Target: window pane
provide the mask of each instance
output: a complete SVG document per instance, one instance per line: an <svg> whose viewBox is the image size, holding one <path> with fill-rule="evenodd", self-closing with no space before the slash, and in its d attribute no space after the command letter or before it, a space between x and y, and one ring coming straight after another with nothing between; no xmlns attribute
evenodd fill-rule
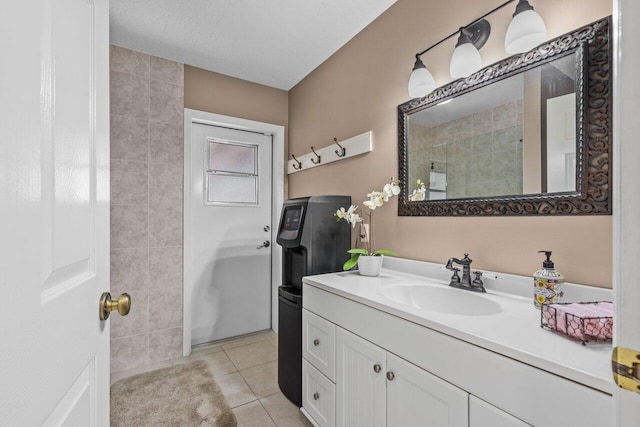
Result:
<svg viewBox="0 0 640 427"><path fill-rule="evenodd" d="M228 203L258 204L257 187L257 176L241 176L212 174L208 174L208 189L207 202Z"/></svg>
<svg viewBox="0 0 640 427"><path fill-rule="evenodd" d="M240 145L213 141L209 140L209 170L249 174L257 174L256 159L257 146Z"/></svg>

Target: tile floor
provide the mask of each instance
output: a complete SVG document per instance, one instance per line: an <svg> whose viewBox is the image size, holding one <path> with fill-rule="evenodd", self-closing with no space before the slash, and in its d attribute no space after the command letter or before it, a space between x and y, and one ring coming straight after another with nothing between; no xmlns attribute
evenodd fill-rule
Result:
<svg viewBox="0 0 640 427"><path fill-rule="evenodd" d="M254 334L196 347L189 357L156 364L143 370L128 371L112 375L112 383L122 378L143 372L170 366L196 359L205 360L224 394L238 421L238 427L311 427L311 423L302 415L297 407L288 401L280 391L277 382L277 335L272 331L265 331Z"/></svg>

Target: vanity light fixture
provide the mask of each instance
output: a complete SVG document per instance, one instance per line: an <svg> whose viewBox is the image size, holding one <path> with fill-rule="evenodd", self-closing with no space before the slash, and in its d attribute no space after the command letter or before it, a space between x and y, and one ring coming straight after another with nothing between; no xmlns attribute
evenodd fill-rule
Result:
<svg viewBox="0 0 640 427"><path fill-rule="evenodd" d="M409 95L413 98L426 96L437 87L434 78L421 59L422 55L454 36L459 35L458 41L450 62L450 73L453 78L467 77L480 69L482 65L479 49L484 45L490 35L490 26L485 18L516 0L508 0L460 29L415 55L416 60L408 84ZM535 12L527 0L518 0L519 1L508 28L505 41L505 49L509 54L525 52L536 46L545 40L546 36L545 24L539 14Z"/></svg>
<svg viewBox="0 0 640 427"><path fill-rule="evenodd" d="M420 58L419 54L417 54L415 63L409 80L408 89L409 94L412 98L421 97L433 91L436 87L435 80Z"/></svg>
<svg viewBox="0 0 640 427"><path fill-rule="evenodd" d="M541 43L546 39L546 28L543 19L534 9L527 0L519 0L518 4L508 27L505 38L505 49L507 53L513 54L526 52Z"/></svg>
<svg viewBox="0 0 640 427"><path fill-rule="evenodd" d="M482 68L482 61L479 50L486 42L490 33L490 24L484 18L464 28L460 28L460 34L450 61L450 73L451 77L456 78L467 77Z"/></svg>

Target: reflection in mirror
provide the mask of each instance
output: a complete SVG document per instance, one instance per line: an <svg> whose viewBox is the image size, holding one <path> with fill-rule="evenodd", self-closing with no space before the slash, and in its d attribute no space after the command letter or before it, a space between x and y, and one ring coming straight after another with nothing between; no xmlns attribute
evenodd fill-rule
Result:
<svg viewBox="0 0 640 427"><path fill-rule="evenodd" d="M409 115L408 120L408 195L410 201L478 198L546 193L572 192L576 190L576 77L579 55L575 52L486 86L482 87Z"/></svg>

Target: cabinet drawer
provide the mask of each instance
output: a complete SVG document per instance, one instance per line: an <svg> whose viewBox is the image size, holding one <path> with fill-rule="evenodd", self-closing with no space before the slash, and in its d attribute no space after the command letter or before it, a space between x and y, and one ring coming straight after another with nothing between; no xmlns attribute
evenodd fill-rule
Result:
<svg viewBox="0 0 640 427"><path fill-rule="evenodd" d="M335 382L335 352L336 326L332 323L306 310L303 310L303 358L305 359L332 381Z"/></svg>
<svg viewBox="0 0 640 427"><path fill-rule="evenodd" d="M303 359L302 373L303 377L303 408L314 420L320 427L333 427L335 424L335 385L309 363Z"/></svg>

